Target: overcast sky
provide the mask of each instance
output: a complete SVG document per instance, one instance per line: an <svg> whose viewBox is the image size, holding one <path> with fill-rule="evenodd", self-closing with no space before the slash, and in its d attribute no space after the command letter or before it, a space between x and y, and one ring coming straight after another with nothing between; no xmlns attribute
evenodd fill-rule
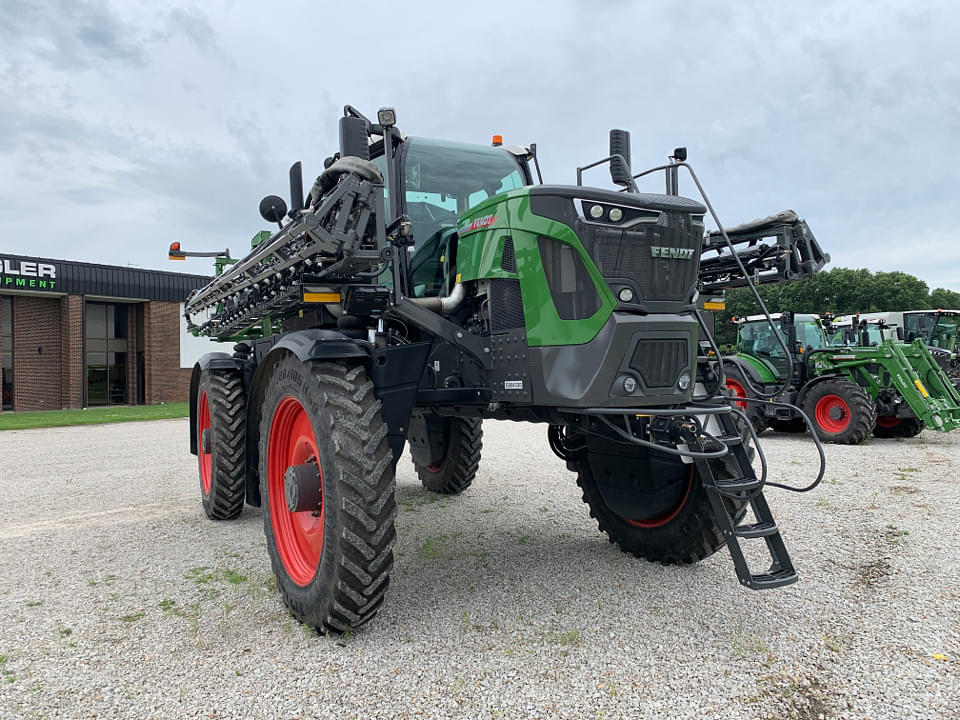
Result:
<svg viewBox="0 0 960 720"><path fill-rule="evenodd" d="M724 224L733 224L790 207L806 218L835 266L908 271L934 286L960 290L960 234L956 230L960 165L960 6L950 2L618 2L614 0L525 2L210 2L161 6L101 0L3 0L0 7L0 252L208 273L207 261L168 262L165 249L174 239L191 248L245 250L252 234L267 227L256 212L259 199L267 193L287 194L286 168L301 159L309 179L337 145L336 121L346 103L372 115L380 105L396 106L399 126L408 134L486 143L497 132L509 143L537 142L547 182L575 183L575 167L605 156L609 127L632 130L634 169L660 164L673 146L684 145ZM605 171L592 171L590 182L608 187Z"/></svg>

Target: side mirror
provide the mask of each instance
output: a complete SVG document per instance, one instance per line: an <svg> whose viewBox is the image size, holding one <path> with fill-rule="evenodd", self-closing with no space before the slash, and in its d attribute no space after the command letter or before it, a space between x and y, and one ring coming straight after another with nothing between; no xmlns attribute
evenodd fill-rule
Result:
<svg viewBox="0 0 960 720"><path fill-rule="evenodd" d="M340 152L342 157L353 156L366 160L370 159L368 139L368 123L366 119L357 117L345 116L339 119Z"/></svg>
<svg viewBox="0 0 960 720"><path fill-rule="evenodd" d="M898 340L903 341L904 339L904 332L903 327L896 327L896 336Z"/></svg>
<svg viewBox="0 0 960 720"><path fill-rule="evenodd" d="M302 163L298 161L291 166L289 173L290 192L291 202L291 209L293 213L298 213L304 209L303 183L302 176Z"/></svg>
<svg viewBox="0 0 960 720"><path fill-rule="evenodd" d="M282 220L287 213L288 209L285 201L281 197L273 195L268 195L261 200L259 207L259 211L261 215L267 222L276 223L282 226Z"/></svg>
<svg viewBox="0 0 960 720"><path fill-rule="evenodd" d="M612 129L609 138L610 170L612 183L625 187L630 186L632 178L631 163L630 133L624 130Z"/></svg>

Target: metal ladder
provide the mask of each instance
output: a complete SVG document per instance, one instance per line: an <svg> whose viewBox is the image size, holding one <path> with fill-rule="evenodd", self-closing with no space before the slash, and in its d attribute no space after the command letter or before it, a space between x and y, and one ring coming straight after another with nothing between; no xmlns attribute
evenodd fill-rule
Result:
<svg viewBox="0 0 960 720"><path fill-rule="evenodd" d="M797 582L798 577L763 492L760 479L756 476L731 413L716 414L722 433L719 438L728 448L738 470L734 479L719 478L708 460L699 458L695 462L733 561L740 584L752 589L772 589ZM756 574L751 571L739 542L760 538L764 540L771 559L771 567L765 572ZM723 498L749 504L756 522L736 525ZM703 446L700 440L691 438L702 452Z"/></svg>

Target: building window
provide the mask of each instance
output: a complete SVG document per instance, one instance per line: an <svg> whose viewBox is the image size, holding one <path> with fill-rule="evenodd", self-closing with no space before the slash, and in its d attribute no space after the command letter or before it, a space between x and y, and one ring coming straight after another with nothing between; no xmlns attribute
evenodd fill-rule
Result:
<svg viewBox="0 0 960 720"><path fill-rule="evenodd" d="M127 404L127 305L87 302L85 311L87 406Z"/></svg>
<svg viewBox="0 0 960 720"><path fill-rule="evenodd" d="M0 395L2 395L2 410L13 411L14 387L13 358L13 325L12 298L3 296L0 300L0 381Z"/></svg>

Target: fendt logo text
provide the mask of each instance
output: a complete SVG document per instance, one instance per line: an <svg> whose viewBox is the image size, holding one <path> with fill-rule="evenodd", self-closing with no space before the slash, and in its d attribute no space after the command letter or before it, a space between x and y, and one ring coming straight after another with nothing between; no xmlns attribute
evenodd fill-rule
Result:
<svg viewBox="0 0 960 720"><path fill-rule="evenodd" d="M665 247L651 246L651 253L653 257L689 260L693 258L693 249L687 248Z"/></svg>
<svg viewBox="0 0 960 720"><path fill-rule="evenodd" d="M56 284L56 265L13 259L0 259L0 288L55 289Z"/></svg>

